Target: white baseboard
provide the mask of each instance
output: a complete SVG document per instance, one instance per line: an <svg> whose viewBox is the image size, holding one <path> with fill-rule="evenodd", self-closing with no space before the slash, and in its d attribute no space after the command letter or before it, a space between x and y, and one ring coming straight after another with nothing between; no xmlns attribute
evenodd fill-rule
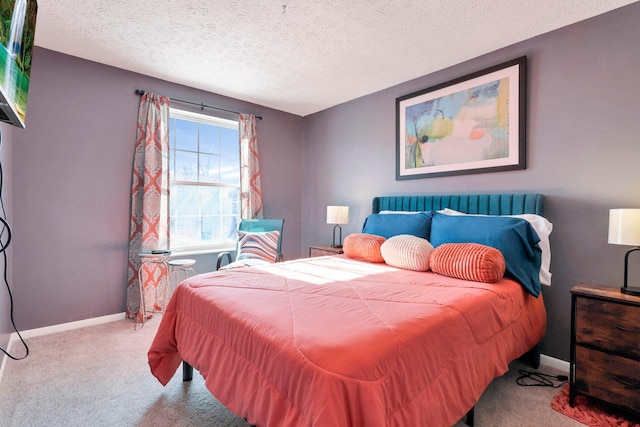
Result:
<svg viewBox="0 0 640 427"><path fill-rule="evenodd" d="M21 332L21 336L24 338L31 338L80 328L102 324L124 319L125 317L125 312L115 314L66 323L28 330ZM18 334L14 332L11 335L9 343L19 340Z"/></svg>
<svg viewBox="0 0 640 427"><path fill-rule="evenodd" d="M124 319L125 317L125 312L115 314L66 323L23 331L20 334L23 339L31 338L59 332L67 331L84 327L98 325ZM7 347L7 351L10 352L14 342L19 342L20 338L16 332L14 332L10 335ZM10 360L8 356L3 354L2 362L0 365L0 382L1 382L7 361Z"/></svg>
<svg viewBox="0 0 640 427"><path fill-rule="evenodd" d="M1 383L3 375L8 358L9 359L7 355L3 354L2 357L2 361L0 364L0 383ZM10 347L10 345L7 345L7 351L9 351Z"/></svg>
<svg viewBox="0 0 640 427"><path fill-rule="evenodd" d="M540 364L549 367L560 370L568 374L570 370L570 363L566 361L542 354L541 353L540 360Z"/></svg>

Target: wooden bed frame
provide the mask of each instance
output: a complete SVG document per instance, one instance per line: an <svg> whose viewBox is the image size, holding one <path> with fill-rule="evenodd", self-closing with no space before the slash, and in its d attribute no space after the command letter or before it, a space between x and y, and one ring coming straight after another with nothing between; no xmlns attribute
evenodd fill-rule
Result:
<svg viewBox="0 0 640 427"><path fill-rule="evenodd" d="M544 195L535 193L504 193L500 194L469 194L447 195L419 195L397 196L382 196L374 197L372 203L372 213L376 214L385 211L399 211L408 212L440 210L447 208L468 214L497 215L543 214ZM520 358L536 370L540 365L541 343L538 343ZM191 381L193 377L193 367L183 360L182 364L183 374L183 381ZM474 423L474 407L466 415L466 422L468 426L473 427Z"/></svg>

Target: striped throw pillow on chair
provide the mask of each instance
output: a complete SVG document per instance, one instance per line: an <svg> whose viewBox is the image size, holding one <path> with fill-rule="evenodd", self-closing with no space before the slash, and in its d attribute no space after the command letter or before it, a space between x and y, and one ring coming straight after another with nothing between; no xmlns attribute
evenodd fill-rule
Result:
<svg viewBox="0 0 640 427"><path fill-rule="evenodd" d="M260 259L272 263L276 262L280 233L279 231L261 232L247 232L239 230L237 232L238 236L239 248L236 260L251 259Z"/></svg>

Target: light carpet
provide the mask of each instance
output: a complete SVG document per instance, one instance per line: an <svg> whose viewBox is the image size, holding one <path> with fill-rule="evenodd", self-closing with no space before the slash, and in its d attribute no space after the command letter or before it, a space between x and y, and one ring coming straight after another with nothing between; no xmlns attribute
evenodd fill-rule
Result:
<svg viewBox="0 0 640 427"><path fill-rule="evenodd" d="M0 427L52 426L185 426L247 427L248 423L233 414L217 401L205 387L202 377L195 371L193 382L182 382L181 368L165 388L150 373L146 355L161 317L156 316L140 329L134 332L132 321L124 320L28 339L31 354L23 361L8 361L0 387ZM519 369L529 369L520 362L514 362L507 374L493 381L475 407L475 425L479 427L532 427L536 426L573 427L583 425L551 409L550 402L558 390L548 387L522 387L515 384ZM542 366L541 371L555 375L561 373ZM13 344L14 353L21 351L20 344ZM465 426L461 420L455 427Z"/></svg>

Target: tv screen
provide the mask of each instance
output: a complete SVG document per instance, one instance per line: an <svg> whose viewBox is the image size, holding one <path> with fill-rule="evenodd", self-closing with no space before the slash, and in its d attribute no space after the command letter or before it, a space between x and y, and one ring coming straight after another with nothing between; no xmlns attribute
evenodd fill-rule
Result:
<svg viewBox="0 0 640 427"><path fill-rule="evenodd" d="M33 47L35 31L37 4L37 0L0 0L0 121L24 128L25 123Z"/></svg>

